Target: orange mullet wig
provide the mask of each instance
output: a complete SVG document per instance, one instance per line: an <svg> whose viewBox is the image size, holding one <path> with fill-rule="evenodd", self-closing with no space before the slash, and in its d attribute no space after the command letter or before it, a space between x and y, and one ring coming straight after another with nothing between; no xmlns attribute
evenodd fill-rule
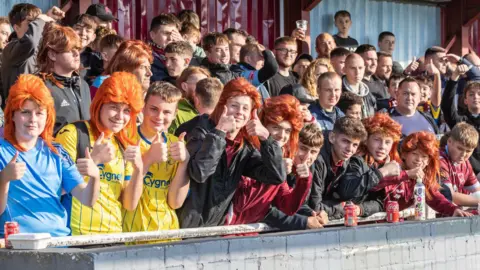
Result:
<svg viewBox="0 0 480 270"><path fill-rule="evenodd" d="M52 151L58 154L56 148L52 145L53 137L53 132L56 116L54 105L54 101L49 89L45 85L42 79L34 75L28 74L20 75L15 84L11 86L5 110L5 122L4 137L9 142L19 151L27 151L23 147L19 145L15 135L15 124L13 121L14 112L21 110L26 100L30 100L36 103L40 107L46 109L46 121L44 129L40 135L40 136Z"/></svg>
<svg viewBox="0 0 480 270"><path fill-rule="evenodd" d="M92 101L90 109L91 118L90 123L94 138L97 139L101 132L108 136L112 135L112 132L105 127L101 122L100 117L100 112L103 105L107 103L121 103L129 105L131 110L130 119L125 128L116 134L113 134L119 141L124 148L130 145L137 144L128 136L135 133L136 123L136 118L142 109L144 105L142 93L142 88L135 75L127 72L114 72L111 76L104 81L98 89L97 93Z"/></svg>

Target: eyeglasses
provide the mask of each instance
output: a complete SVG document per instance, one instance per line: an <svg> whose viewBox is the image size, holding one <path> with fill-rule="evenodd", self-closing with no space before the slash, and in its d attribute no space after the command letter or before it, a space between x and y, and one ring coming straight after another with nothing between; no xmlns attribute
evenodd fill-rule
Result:
<svg viewBox="0 0 480 270"><path fill-rule="evenodd" d="M293 54L291 55L296 54L297 54L297 51L295 50L290 50L286 48L277 48L279 49L274 49L276 50L282 54L286 54L285 55L288 53Z"/></svg>

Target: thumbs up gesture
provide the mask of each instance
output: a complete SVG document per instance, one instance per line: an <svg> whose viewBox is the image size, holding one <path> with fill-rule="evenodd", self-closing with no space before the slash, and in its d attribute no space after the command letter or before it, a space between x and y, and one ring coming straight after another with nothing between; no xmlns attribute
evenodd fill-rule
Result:
<svg viewBox="0 0 480 270"><path fill-rule="evenodd" d="M419 62L418 62L416 57L413 57L412 61L407 67L405 70L405 73L408 74L409 74L417 70L419 66Z"/></svg>
<svg viewBox="0 0 480 270"><path fill-rule="evenodd" d="M224 106L224 109L222 114L216 127L216 129L220 130L226 133L233 133L237 129L235 119L233 116L227 116L227 110L228 112L227 106Z"/></svg>
<svg viewBox="0 0 480 270"><path fill-rule="evenodd" d="M12 159L5 167L0 173L1 173L1 178L0 180L6 181L7 182L15 180L20 180L24 175L26 171L26 164L23 162L17 162L18 154L19 156L18 150Z"/></svg>
<svg viewBox="0 0 480 270"><path fill-rule="evenodd" d="M92 157L88 148L86 148L85 151L85 158L81 158L77 159L77 168L79 172L82 176L95 177L99 175L99 170L97 166Z"/></svg>
<svg viewBox="0 0 480 270"><path fill-rule="evenodd" d="M253 113L253 118L247 122L246 128L247 132L250 136L258 136L260 140L264 141L268 139L269 135L270 135L268 130L263 126L259 119L257 114L257 110L255 109Z"/></svg>
<svg viewBox="0 0 480 270"><path fill-rule="evenodd" d="M184 139L186 134L185 132L182 132L178 138L178 141L170 144L170 150L169 148L170 157L174 160L180 162L184 162L189 160L189 154L186 148Z"/></svg>
<svg viewBox="0 0 480 270"><path fill-rule="evenodd" d="M136 145L131 145L127 146L127 147L124 154L125 156L125 161L130 162L131 162L134 167L134 168L141 169L143 168L143 164L141 152L140 147L141 139L139 139Z"/></svg>
<svg viewBox="0 0 480 270"><path fill-rule="evenodd" d="M294 160L296 171L297 176L301 178L308 178L310 174L309 165L308 167L307 160L307 155L306 155L302 157L298 155L297 156Z"/></svg>
<svg viewBox="0 0 480 270"><path fill-rule="evenodd" d="M390 159L390 155L389 157L388 154L383 167L379 169L379 170L383 177L393 176L397 176L400 175L401 169L401 167L395 160L391 161Z"/></svg>
<svg viewBox="0 0 480 270"><path fill-rule="evenodd" d="M111 161L115 158L115 150L113 144L111 143L110 138L105 139L105 136L103 132L102 132L95 142L94 142L92 151L90 154L95 164L103 164L107 163Z"/></svg>
<svg viewBox="0 0 480 270"><path fill-rule="evenodd" d="M168 151L167 144L164 138L164 132L160 132L155 135L154 139L153 139L149 149L145 154L145 159L149 165L156 163L160 163L165 162L168 160Z"/></svg>

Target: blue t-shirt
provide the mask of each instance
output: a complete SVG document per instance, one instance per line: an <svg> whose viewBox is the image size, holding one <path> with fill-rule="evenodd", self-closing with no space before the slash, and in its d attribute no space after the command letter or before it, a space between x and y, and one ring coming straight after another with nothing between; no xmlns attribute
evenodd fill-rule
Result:
<svg viewBox="0 0 480 270"><path fill-rule="evenodd" d="M49 233L53 236L65 236L70 234L70 230L67 226L67 212L60 202L61 193L63 188L69 194L75 187L84 181L77 169L75 164L71 159L66 151L59 144L54 144L59 154L55 154L41 138L39 138L35 147L27 152L20 152L16 162L25 162L27 169L23 177L19 180L10 181L7 203L4 213L0 215L0 237L4 237L4 223L8 221L14 221L18 222L21 233ZM11 161L17 150L6 140L0 138L0 170L3 170L7 164Z"/></svg>

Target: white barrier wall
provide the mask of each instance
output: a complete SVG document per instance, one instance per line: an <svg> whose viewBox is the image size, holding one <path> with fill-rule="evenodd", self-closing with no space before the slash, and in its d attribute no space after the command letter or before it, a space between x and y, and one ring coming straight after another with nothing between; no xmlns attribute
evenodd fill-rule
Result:
<svg viewBox="0 0 480 270"><path fill-rule="evenodd" d="M314 231L305 231L269 234L258 237L219 238L181 242L174 244L131 246L121 246L106 248L84 249L64 249L60 248L37 251L0 250L0 269L66 269L70 270L109 269L239 269L383 269L480 269L480 218L439 219L423 222L409 222L401 224L383 224L365 225L354 228L339 227Z"/></svg>

